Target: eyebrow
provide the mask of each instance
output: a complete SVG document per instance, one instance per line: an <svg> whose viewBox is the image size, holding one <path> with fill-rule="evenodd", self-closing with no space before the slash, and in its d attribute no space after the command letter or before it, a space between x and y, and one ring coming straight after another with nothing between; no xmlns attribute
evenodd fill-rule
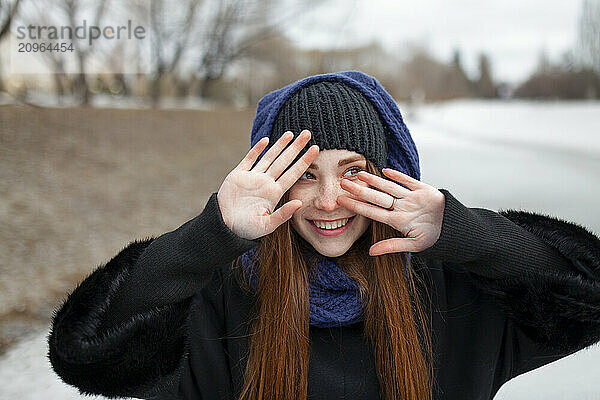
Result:
<svg viewBox="0 0 600 400"><path fill-rule="evenodd" d="M349 158L341 160L338 163L338 167L357 161L362 161L366 160L362 157L364 156L354 156ZM309 167L309 169L319 170L317 169L319 169L317 165L313 164L312 163Z"/></svg>

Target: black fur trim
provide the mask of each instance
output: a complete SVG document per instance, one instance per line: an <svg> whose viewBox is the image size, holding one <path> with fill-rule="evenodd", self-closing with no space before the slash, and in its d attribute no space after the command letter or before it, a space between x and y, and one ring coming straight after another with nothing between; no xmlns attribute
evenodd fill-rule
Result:
<svg viewBox="0 0 600 400"><path fill-rule="evenodd" d="M101 320L110 300L110 295L153 238L132 242L105 265L98 268L79 284L58 309L53 313L51 330L48 336L49 348L48 357L54 370L66 383L78 387L81 394L95 395L100 394L110 398L125 397L145 397L153 395L176 384L180 375L184 355L187 351L187 330L191 298L179 303L154 309L142 315L138 315L122 325L108 329L102 328Z"/></svg>
<svg viewBox="0 0 600 400"><path fill-rule="evenodd" d="M545 215L531 212L510 210L498 212L515 223L541 238L573 263L573 273L558 271L541 271L503 279L492 279L472 274L474 282L484 291L494 297L505 311L532 339L549 349L557 350L569 353L585 348L600 341L600 260L600 239L588 230L580 225Z"/></svg>
<svg viewBox="0 0 600 400"><path fill-rule="evenodd" d="M600 280L600 239L586 228L576 223L563 220L552 216L526 211L506 210L499 213L530 232L541 238L547 243L558 250L562 255L571 260L574 264L575 268L585 275L596 280Z"/></svg>

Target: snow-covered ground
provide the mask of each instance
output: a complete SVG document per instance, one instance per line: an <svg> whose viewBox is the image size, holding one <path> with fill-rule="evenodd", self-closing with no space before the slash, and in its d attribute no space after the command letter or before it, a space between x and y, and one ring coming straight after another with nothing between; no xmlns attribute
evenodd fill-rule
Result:
<svg viewBox="0 0 600 400"><path fill-rule="evenodd" d="M438 188L446 188L466 206L495 209L518 208L547 213L581 224L600 234L600 214L597 207L600 194L600 102L543 102L455 101L411 109L400 105L420 153L422 180ZM545 399L550 400L566 399L589 400L600 399L600 347L597 345L516 378L504 385L495 400ZM50 368L47 359L46 330L25 338L0 359L0 399L82 399L77 390L62 383Z"/></svg>
<svg viewBox="0 0 600 400"><path fill-rule="evenodd" d="M577 222L600 235L600 102L510 102L461 100L414 109L406 108L405 119L419 150L422 176L421 180L439 188L446 188L466 206L488 208L493 210L514 208L541 212ZM496 395L495 400L563 399L600 399L600 344L520 376L506 383Z"/></svg>
<svg viewBox="0 0 600 400"><path fill-rule="evenodd" d="M47 330L34 334L26 338L11 349L0 361L0 399L5 400L73 400L87 399L91 400L106 399L102 396L86 396L80 395L77 389L62 382L52 370L47 357Z"/></svg>
<svg viewBox="0 0 600 400"><path fill-rule="evenodd" d="M422 180L436 187L448 189L467 206L495 209L520 208L548 213L578 222L600 234L600 213L597 208L600 192L600 102L516 102L462 100L423 107L415 110L405 107L406 121L419 150Z"/></svg>

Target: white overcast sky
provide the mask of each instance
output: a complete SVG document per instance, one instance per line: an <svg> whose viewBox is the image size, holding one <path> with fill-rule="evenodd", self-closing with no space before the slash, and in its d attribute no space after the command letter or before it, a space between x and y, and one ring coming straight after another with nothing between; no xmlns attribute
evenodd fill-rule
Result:
<svg viewBox="0 0 600 400"><path fill-rule="evenodd" d="M577 40L577 25L583 0L378 0L330 0L327 4L303 15L297 20L290 23L287 33L299 46L306 47L332 48L363 44L375 39L381 42L385 48L393 52L402 52L405 42L423 42L437 58L443 61L450 60L454 49L460 49L464 66L470 75L476 74L478 53L485 52L492 61L492 73L495 79L518 84L535 69L542 49L546 51L551 60L558 60L565 51L575 47Z"/></svg>

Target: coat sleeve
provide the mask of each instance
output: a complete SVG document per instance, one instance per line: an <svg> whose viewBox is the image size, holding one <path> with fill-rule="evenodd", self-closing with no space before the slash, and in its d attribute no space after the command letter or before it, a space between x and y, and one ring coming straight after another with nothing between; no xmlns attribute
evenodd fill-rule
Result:
<svg viewBox="0 0 600 400"><path fill-rule="evenodd" d="M508 210L497 212L480 208L467 208L452 196L447 190L441 189L446 198L444 216L440 238L434 245L419 254L423 258L433 258L456 264L467 271L473 282L482 292L492 297L508 317L505 334L505 356L511 364L508 379L585 348L600 341L600 239L582 226L550 216L523 211Z"/></svg>
<svg viewBox="0 0 600 400"><path fill-rule="evenodd" d="M82 394L124 397L150 398L161 392L170 391L177 385L188 348L188 323L194 295L214 279L222 279L222 267L226 266L238 256L259 243L240 238L228 229L222 219L215 194L213 194L201 214L175 230L157 237L133 241L107 263L99 267L77 286L53 315L50 333L48 337L49 347L48 357L54 370L66 383L77 387Z"/></svg>

